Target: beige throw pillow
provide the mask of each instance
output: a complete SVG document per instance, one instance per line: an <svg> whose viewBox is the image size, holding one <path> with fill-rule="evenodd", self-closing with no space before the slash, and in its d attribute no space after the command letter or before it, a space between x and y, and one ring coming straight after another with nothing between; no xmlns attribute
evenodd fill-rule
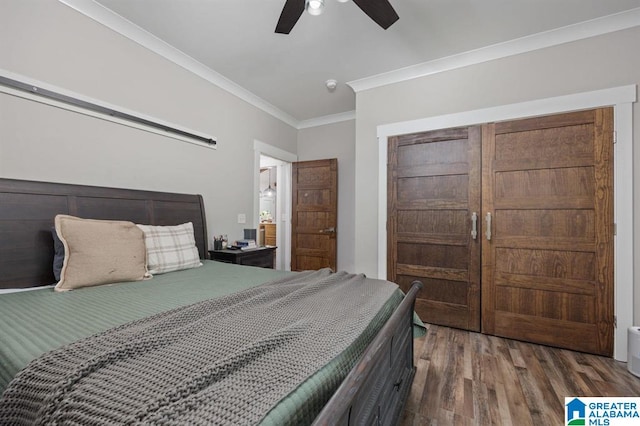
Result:
<svg viewBox="0 0 640 426"><path fill-rule="evenodd" d="M146 251L143 232L131 222L83 219L66 215L56 215L55 220L56 231L65 248L65 256L60 280L55 287L55 291L64 291L82 287L93 286L110 283L141 280L149 276L146 266Z"/></svg>

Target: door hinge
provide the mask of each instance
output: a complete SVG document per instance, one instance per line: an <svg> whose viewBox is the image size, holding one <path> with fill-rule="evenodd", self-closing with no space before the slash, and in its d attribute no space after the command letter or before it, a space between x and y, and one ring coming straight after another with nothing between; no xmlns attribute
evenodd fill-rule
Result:
<svg viewBox="0 0 640 426"><path fill-rule="evenodd" d="M617 223L613 223L613 235L616 236L617 234Z"/></svg>
<svg viewBox="0 0 640 426"><path fill-rule="evenodd" d="M615 314L613 317L613 322L614 328L617 328L617 317Z"/></svg>
<svg viewBox="0 0 640 426"><path fill-rule="evenodd" d="M613 144L616 144L617 142L617 131L613 131Z"/></svg>

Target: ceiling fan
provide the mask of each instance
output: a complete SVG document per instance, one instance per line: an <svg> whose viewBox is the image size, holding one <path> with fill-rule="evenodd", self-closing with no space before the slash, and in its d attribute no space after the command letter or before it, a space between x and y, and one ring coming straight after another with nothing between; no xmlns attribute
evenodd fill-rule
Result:
<svg viewBox="0 0 640 426"><path fill-rule="evenodd" d="M324 5L324 0L286 0L275 30L276 33L289 34L292 29L295 25L306 8L312 14L320 14ZM399 17L391 5L388 0L353 0L355 4L373 20L385 30L398 20ZM337 0L343 2L348 0Z"/></svg>

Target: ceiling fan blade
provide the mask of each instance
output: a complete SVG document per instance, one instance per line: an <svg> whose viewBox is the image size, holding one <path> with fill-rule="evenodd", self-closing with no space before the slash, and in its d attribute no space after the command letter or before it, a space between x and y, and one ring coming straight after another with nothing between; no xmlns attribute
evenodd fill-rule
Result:
<svg viewBox="0 0 640 426"><path fill-rule="evenodd" d="M391 5L388 0L353 0L355 4L373 20L385 30L388 28L399 19L399 17Z"/></svg>
<svg viewBox="0 0 640 426"><path fill-rule="evenodd" d="M305 9L305 0L287 0L283 8L278 22L275 31L277 33L285 34L289 34L292 29L295 25L304 11Z"/></svg>

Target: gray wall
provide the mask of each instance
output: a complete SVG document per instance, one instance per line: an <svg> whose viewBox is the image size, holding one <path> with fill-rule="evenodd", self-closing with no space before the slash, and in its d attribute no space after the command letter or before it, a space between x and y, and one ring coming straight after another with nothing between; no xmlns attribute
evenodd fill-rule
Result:
<svg viewBox="0 0 640 426"><path fill-rule="evenodd" d="M0 93L0 177L202 194L205 200L209 234L228 234L230 238L241 238L244 225L237 224L237 213L246 213L248 223L254 223L253 200L254 158L253 141L257 139L289 152L296 152L297 130L62 4L51 0L1 0L0 8L0 68L92 98L151 116L217 137L219 149L213 150L16 97Z"/></svg>
<svg viewBox="0 0 640 426"><path fill-rule="evenodd" d="M253 140L259 140L299 155L300 160L337 157L339 166L339 268L377 275L377 146L376 129L378 125L624 85L640 83L640 55L636 54L640 30L635 28L357 93L356 102L356 121L343 122L299 131L54 0L1 0L0 13L0 68L218 137L219 149L212 150L0 93L0 177L4 177L204 194L210 232L241 236L243 225L236 224L236 214L245 213L250 224L253 216ZM640 209L635 210L635 247L640 243ZM636 305L640 305L640 267L635 270ZM634 139L640 136L640 116L635 105ZM640 196L640 174L635 173L635 200ZM640 164L640 149L635 149L634 164ZM640 250L635 250L636 264L640 264ZM231 175L235 185L227 185Z"/></svg>
<svg viewBox="0 0 640 426"><path fill-rule="evenodd" d="M640 83L640 57L637 53L640 28L631 29L479 64L357 93L356 104L356 144L355 215L358 219L355 223L355 263L358 270L373 276L377 275L377 248L378 156L376 130L378 125L398 122L564 95ZM640 265L640 209L634 209L634 229L635 265ZM635 306L640 306L640 268L634 268ZM640 140L640 109L634 103L634 140ZM634 199L638 201L640 194L640 172L634 174ZM636 145L634 153L634 170L640 163L640 150ZM635 321L640 323L640 310L635 308Z"/></svg>
<svg viewBox="0 0 640 426"><path fill-rule="evenodd" d="M337 269L352 272L358 272L354 264L355 248L354 233L355 211L355 172L354 168L355 156L355 120L341 122L299 130L297 150L299 161L305 161L332 158L338 158L338 215L337 238Z"/></svg>

